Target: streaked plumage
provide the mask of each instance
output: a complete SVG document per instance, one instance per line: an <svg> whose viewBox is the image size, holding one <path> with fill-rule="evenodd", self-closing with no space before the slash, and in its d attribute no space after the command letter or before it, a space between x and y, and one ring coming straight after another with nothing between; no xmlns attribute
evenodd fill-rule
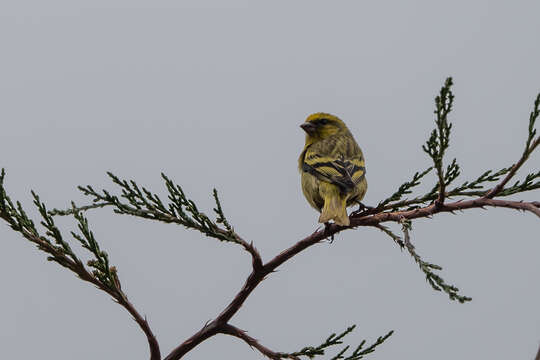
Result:
<svg viewBox="0 0 540 360"><path fill-rule="evenodd" d="M303 193L310 205L320 212L319 222L325 223L331 220L340 225L348 226L350 222L346 211L346 207L359 203L365 194L367 187L365 176L365 165L362 152L346 125L336 116L324 113L316 113L309 116L301 126L306 131L306 142L299 159L299 168Z"/></svg>

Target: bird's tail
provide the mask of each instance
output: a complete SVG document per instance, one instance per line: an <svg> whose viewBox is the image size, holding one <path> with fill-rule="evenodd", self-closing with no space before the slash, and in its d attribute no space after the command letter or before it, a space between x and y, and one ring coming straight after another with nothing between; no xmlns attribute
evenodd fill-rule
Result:
<svg viewBox="0 0 540 360"><path fill-rule="evenodd" d="M329 184L324 184L327 186L320 186L321 194L324 200L324 206L323 206L319 220L320 223L325 223L330 220L334 220L337 225L349 226L350 222L349 218L346 211L346 205L347 197L340 193L340 190L335 185Z"/></svg>

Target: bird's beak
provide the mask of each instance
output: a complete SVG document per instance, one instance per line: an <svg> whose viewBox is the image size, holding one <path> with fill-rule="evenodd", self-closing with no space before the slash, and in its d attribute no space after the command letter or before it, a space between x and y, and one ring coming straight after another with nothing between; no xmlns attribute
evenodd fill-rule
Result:
<svg viewBox="0 0 540 360"><path fill-rule="evenodd" d="M304 123L299 126L306 132L306 133L310 135L314 135L316 131L316 127L314 124L307 122Z"/></svg>

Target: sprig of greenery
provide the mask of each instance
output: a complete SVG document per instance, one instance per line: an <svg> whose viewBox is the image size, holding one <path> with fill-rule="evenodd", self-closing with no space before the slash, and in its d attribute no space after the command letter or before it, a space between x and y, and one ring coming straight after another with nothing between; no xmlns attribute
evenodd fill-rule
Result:
<svg viewBox="0 0 540 360"><path fill-rule="evenodd" d="M507 174L512 167L504 168L496 172L489 170L483 173L477 178L471 181L466 181L460 185L446 192L445 197L448 198L459 196L469 197L472 196L482 196L486 194L489 189L484 187L490 183L499 181L503 175ZM383 205L378 205L377 209L384 211L386 210L397 211L403 209L409 210L417 207L420 205L425 205L430 203L437 199L437 193L438 183L431 191L423 195L401 201L389 202ZM496 196L501 197L508 196L517 193L534 190L540 188L540 183L531 181L539 177L538 173L528 174L524 181L516 183L516 185L505 189ZM409 183L404 183L401 187Z"/></svg>
<svg viewBox="0 0 540 360"><path fill-rule="evenodd" d="M111 294L116 291L120 295L120 282L116 272L116 268L109 265L108 255L100 249L98 244L89 228L87 219L78 212L73 212L82 235L71 232L72 236L80 242L82 246L90 251L94 257L86 263L95 270L90 274L86 269L82 261L73 250L56 225L53 217L47 210L46 206L35 192L31 191L33 202L41 216L41 224L45 229L45 235L40 234L33 221L28 216L18 201L15 206L7 193L4 184L5 172L3 168L0 175L0 217L7 221L13 229L38 246L38 248L48 254L47 260L55 262L71 270L84 280L92 282Z"/></svg>
<svg viewBox="0 0 540 360"><path fill-rule="evenodd" d="M456 179L460 174L460 168L455 158L447 167L445 172L443 165L443 159L446 151L449 146L450 136L452 125L448 120L448 116L451 111L453 106L454 96L451 90L453 83L452 78L448 77L435 100L435 126L426 142L422 147L423 151L433 160L433 166L421 172L416 172L411 181L403 183L394 194L381 202L376 209L381 210L385 210L398 211L404 207L413 208L418 207L415 205L424 204L435 200L439 203L443 203L446 195L446 187ZM408 200L400 201L403 196L412 193L412 188L420 184L423 177L429 173L434 168L438 178L437 182L429 192L421 196Z"/></svg>
<svg viewBox="0 0 540 360"><path fill-rule="evenodd" d="M528 135L522 157L517 163L497 171L487 170L475 179L470 181L466 181L450 190L446 190L459 176L461 172L459 165L455 158L444 170L443 161L445 152L449 145L452 125L448 120L448 116L452 109L454 96L450 88L453 84L452 79L448 77L435 100L436 125L425 145L421 148L429 155L433 162L434 166L424 171L415 173L412 180L402 184L395 193L383 201L374 209L365 213L368 215L388 211L412 210L434 202L435 206L441 206L445 198L460 196L465 197L490 197L495 196L502 197L540 188L540 171L529 174L521 181L516 181L513 186L504 187L509 180L540 143L535 124L540 114L540 94L536 97L533 109L529 117ZM469 297L458 295L458 290L454 285L449 285L438 275L434 272L443 269L438 265L424 261L416 252L414 247L410 241L409 232L411 228L410 223L402 223L405 242L388 228L380 224L375 225L400 245L404 244L423 272L433 289L446 292L452 300L462 302L471 301ZM437 173L438 181L429 192L411 199L401 199L406 195L412 193L412 188L420 184L422 179L434 167ZM492 182L499 182L494 188L485 188Z"/></svg>
<svg viewBox="0 0 540 360"><path fill-rule="evenodd" d="M95 258L90 260L86 264L93 269L92 274L103 284L112 291L117 291L121 294L121 285L118 276L116 267L109 265L109 260L108 255L105 251L101 250L99 245L95 238L93 233L89 228L87 219L78 211L74 211L74 216L78 223L78 227L81 235L74 232L70 232L74 238L80 242L81 246L89 251ZM74 203L72 203L73 209L77 209Z"/></svg>
<svg viewBox="0 0 540 360"><path fill-rule="evenodd" d="M110 265L109 258L106 252L101 249L92 232L89 228L88 220L77 209L74 203L72 203L72 213L77 221L80 234L71 231L72 236L86 249L94 256L87 263L88 269L63 237L61 232L55 223L53 217L47 210L46 206L36 193L32 191L33 201L41 216L41 224L45 229L45 235L40 234L33 221L29 218L18 200L15 205L8 195L4 186L5 172L3 168L0 173L0 218L7 222L11 227L29 241L37 245L38 249L48 254L47 260L55 262L73 272L81 279L94 285L111 296L114 300L127 310L140 327L147 337L150 349L150 360L161 360L159 345L146 319L140 315L122 290L116 267Z"/></svg>
<svg viewBox="0 0 540 360"><path fill-rule="evenodd" d="M448 77L435 100L436 128L432 132L426 143L422 148L432 159L438 176L439 201L442 203L444 198L446 182L449 181L448 169L446 175L443 169L443 160L445 152L449 145L450 134L452 125L448 120L448 115L452 109L454 96L451 90L453 83L452 78ZM453 168L458 169L457 164Z"/></svg>
<svg viewBox="0 0 540 360"><path fill-rule="evenodd" d="M378 205L374 210L381 211L389 211L409 210L431 203L439 198L484 196L494 189L485 187L490 183L500 181L503 175L509 176L516 164L496 171L488 170L484 172L474 180L466 181L454 188L447 191L441 196L441 183L444 190L462 173L455 158L443 172L442 163L444 154L449 145L449 140L452 124L448 122L448 114L452 109L454 97L451 91L452 79L448 78L435 100L436 106L435 112L436 116L436 126L422 149L432 158L439 180L428 193L408 199L401 200L406 195L412 193L411 189L421 183L421 179L428 173L430 169L415 173L412 180L399 186L397 191ZM517 165L521 165L540 144L540 139L537 135L536 122L540 114L540 93L535 99L533 110L532 110L529 117L528 134L522 157ZM535 190L540 188L540 171L527 175L523 180L515 182L514 185L504 188L498 189L496 193L497 198L527 191Z"/></svg>
<svg viewBox="0 0 540 360"><path fill-rule="evenodd" d="M56 226L53 217L47 214L47 210L45 204L41 202L39 197L36 193L32 191L33 201L42 217L41 224L46 229L45 236L41 235L35 225L34 221L30 219L19 201L13 202L7 193L4 185L5 171L3 168L0 173L0 217L6 221L11 227L37 246L41 250L49 254L47 260L56 262L62 266L74 271L78 267L83 266L80 260L72 250L68 243L64 240L60 231Z"/></svg>
<svg viewBox="0 0 540 360"><path fill-rule="evenodd" d="M80 207L69 208L65 210L60 209L56 209L56 208L48 211L48 214L52 216L66 216L75 214L77 212L84 212L91 209L101 208L112 205L108 203L94 203L94 204L82 206Z"/></svg>
<svg viewBox="0 0 540 360"><path fill-rule="evenodd" d="M425 274L427 282L431 285L434 290L446 292L450 299L459 301L461 303L467 302L472 300L472 298L458 294L459 290L457 287L447 284L443 278L433 272L442 270L442 266L424 261L416 251L414 245L411 243L409 231L412 230L412 224L410 220L403 219L401 222L404 235L404 239L403 241L409 253L413 258L423 273Z"/></svg>
<svg viewBox="0 0 540 360"><path fill-rule="evenodd" d="M408 194L412 193L412 188L420 184L421 182L420 180L431 171L434 167L430 167L425 170L421 172L416 172L413 176L412 180L406 182L399 186L398 190L393 194L384 200L380 202L377 208L381 208L388 204L392 202L398 201Z"/></svg>
<svg viewBox="0 0 540 360"><path fill-rule="evenodd" d="M57 245L56 247L57 253L53 253L47 259L58 263L63 266L67 267L66 256L73 260L78 266L82 266L82 262L73 251L68 243L64 240L60 231L56 226L53 217L49 215L45 204L41 202L39 196L33 191L31 191L34 201L35 206L37 207L42 218L41 224L45 227L47 236L52 237ZM46 237L39 237L44 241L51 243ZM21 207L20 213L24 217L26 217ZM36 235L38 231L34 228Z"/></svg>
<svg viewBox="0 0 540 360"><path fill-rule="evenodd" d="M345 348L339 353L330 360L336 360L340 359L347 360L358 360L362 359L367 355L375 351L375 348L380 345L388 339L393 334L393 330L384 335L379 337L374 343L368 347L364 349L361 348L366 344L366 340L363 340L353 352L349 356L345 357L343 355L349 347Z"/></svg>
<svg viewBox="0 0 540 360"><path fill-rule="evenodd" d="M493 170L488 170L483 173L477 178L471 181L466 181L461 185L455 188L449 192L449 196L463 194L464 191L468 190L472 190L483 189L484 183L493 182L499 181L502 175L506 174L510 171L511 167L507 167L509 168L504 168L494 173Z"/></svg>
<svg viewBox="0 0 540 360"><path fill-rule="evenodd" d="M523 153L520 159L516 163L511 166L509 171L505 178L493 188L488 191L483 197L486 198L492 198L502 193L507 194L511 194L515 192L519 192L521 189L529 187L536 188L538 184L530 182L537 177L537 174L529 174L521 184L517 183L512 187L514 189L510 190L504 188L520 168L528 159L532 153L540 144L540 136L536 137L537 131L535 127L535 124L540 114L540 92L536 98L534 103L534 107L530 114L529 118L528 135Z"/></svg>
<svg viewBox="0 0 540 360"><path fill-rule="evenodd" d="M298 351L288 354L288 356L305 356L309 358L313 358L318 355L324 355L327 348L333 346L338 345L343 343L342 339L351 332L355 329L356 325L352 325L340 334L332 333L324 342L317 346L309 346L305 347Z"/></svg>
<svg viewBox="0 0 540 360"><path fill-rule="evenodd" d="M461 174L461 170L460 167L457 162L457 159L454 158L451 163L447 167L446 171L444 173L444 184L445 188L449 185Z"/></svg>
<svg viewBox="0 0 540 360"><path fill-rule="evenodd" d="M216 208L213 209L217 216L216 221L216 223L222 223L225 227L230 236L234 237L234 230L230 224L229 223L224 214L218 194L217 189L213 188L213 196L215 200L216 204Z"/></svg>
<svg viewBox="0 0 540 360"><path fill-rule="evenodd" d="M528 136L525 147L523 155L524 157L528 157L535 149L540 143L540 137L535 139L537 132L536 127L535 129L535 124L540 114L540 92L536 98L534 104L533 110L531 112L529 117Z"/></svg>
<svg viewBox="0 0 540 360"><path fill-rule="evenodd" d="M219 240L241 244L243 244L224 215L217 191L215 188L213 194L216 204L214 211L217 215L216 221L211 220L204 212L200 211L194 201L188 198L182 188L164 174L162 174L168 194L169 203L164 203L158 195L153 193L144 187L139 187L135 181L129 181L121 179L109 171L108 175L114 183L121 188L121 196L114 195L106 190L99 192L89 185L79 187L83 194L93 198L93 202L97 203L100 207L109 205L113 207L115 212L119 214L125 214L143 218L182 225L188 228L197 230L206 235ZM63 211L54 209L55 214L71 213L75 210ZM77 208L76 210L88 210L91 206L84 208ZM223 229L217 224L223 224Z"/></svg>
<svg viewBox="0 0 540 360"><path fill-rule="evenodd" d="M443 291L448 294L451 300L456 300L461 303L472 300L470 297L458 295L459 289L453 285L449 285L438 275L433 272L442 270L442 267L436 264L424 261L417 252L413 244L411 243L409 231L412 230L412 224L410 220L402 219L401 223L404 235L403 239L392 231L387 227L381 224L372 225L381 230L393 240L397 244L402 248L406 248L426 277L427 282L431 285L434 290L439 291Z"/></svg>
<svg viewBox="0 0 540 360"><path fill-rule="evenodd" d="M517 181L513 186L503 189L497 196L506 196L514 194L532 190L540 188L540 181L532 182L536 179L540 179L540 170L539 172L528 174L523 181Z"/></svg>
<svg viewBox="0 0 540 360"><path fill-rule="evenodd" d="M381 224L377 224L373 226L375 226L391 238L393 239L396 244L400 246L401 250L402 249L406 246L405 245L403 241L400 236L399 236L390 230L388 227Z"/></svg>
<svg viewBox="0 0 540 360"><path fill-rule="evenodd" d="M346 329L346 330L339 334L334 333L329 336L324 342L317 346L308 346L296 352L290 353L278 353L278 356L284 358L297 358L301 356L304 356L311 359L320 355L324 355L326 350L330 347L343 344L342 338L349 334L355 329L356 325L352 325ZM364 339L355 349L351 354L345 357L345 353L349 350L350 345L346 346L330 359L335 360L341 359L348 360L357 360L361 359L366 355L375 351L375 348L384 342L393 334L393 330L384 335L379 337L373 344L366 348L362 349L366 342Z"/></svg>

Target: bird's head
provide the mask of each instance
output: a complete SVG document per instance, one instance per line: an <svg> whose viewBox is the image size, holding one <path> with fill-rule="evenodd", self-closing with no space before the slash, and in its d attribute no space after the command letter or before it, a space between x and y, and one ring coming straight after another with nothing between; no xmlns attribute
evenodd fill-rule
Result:
<svg viewBox="0 0 540 360"><path fill-rule="evenodd" d="M306 142L312 143L321 140L325 139L331 136L348 130L343 121L336 116L326 113L315 113L307 117L306 121L299 126L306 132Z"/></svg>

